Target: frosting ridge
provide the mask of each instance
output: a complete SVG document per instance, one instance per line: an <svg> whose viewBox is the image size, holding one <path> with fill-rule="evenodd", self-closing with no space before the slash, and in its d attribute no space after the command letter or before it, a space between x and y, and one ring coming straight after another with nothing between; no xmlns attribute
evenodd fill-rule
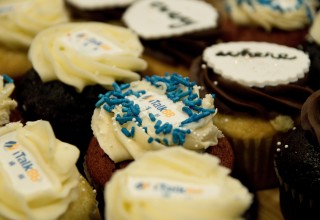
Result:
<svg viewBox="0 0 320 220"><path fill-rule="evenodd" d="M228 220L237 219L241 219L241 215L251 203L252 198L247 189L241 185L239 181L228 176L230 170L218 165L219 161L217 157L205 154L200 154L177 147L173 147L155 152L148 152L138 160L134 161L125 168L115 173L107 184L105 189L106 209L106 219L166 219L170 220L189 219L201 219L205 220L220 219Z"/></svg>
<svg viewBox="0 0 320 220"><path fill-rule="evenodd" d="M317 13L317 14L311 27L309 33L313 40L319 45L320 45L320 13Z"/></svg>
<svg viewBox="0 0 320 220"><path fill-rule="evenodd" d="M72 145L59 141L55 137L49 122L39 120L34 122L29 122L24 126L19 122L7 124L5 127L0 128L1 137L0 142L2 144L0 152L4 157L1 161L0 171L1 179L1 204L0 208L1 217L8 219L57 219L66 211L70 203L74 201L78 196L78 191L79 173L75 165L79 155L79 150Z"/></svg>
<svg viewBox="0 0 320 220"><path fill-rule="evenodd" d="M144 60L140 58L143 48L137 36L127 29L120 27L103 23L95 22L79 22L75 23L62 24L45 30L38 34L33 41L29 51L29 56L34 68L38 73L44 82L55 80L59 80L74 87L80 92L85 86L90 85L99 84L106 87L111 87L112 82L119 81L129 82L140 79L140 75L134 71L141 71L145 69L147 64Z"/></svg>

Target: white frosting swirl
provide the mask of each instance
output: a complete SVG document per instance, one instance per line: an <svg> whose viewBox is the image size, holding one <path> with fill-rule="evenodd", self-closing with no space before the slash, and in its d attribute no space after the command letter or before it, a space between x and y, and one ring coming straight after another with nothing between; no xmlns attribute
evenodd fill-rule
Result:
<svg viewBox="0 0 320 220"><path fill-rule="evenodd" d="M0 128L0 139L1 147L0 152L1 156L0 167L0 176L1 180L0 185L0 219L16 219L25 220L32 219L37 220L48 219L57 219L67 210L70 203L77 199L78 195L78 191L79 173L75 165L79 155L79 151L75 146L62 142L55 138L52 128L48 122L39 120L41 121L29 122L24 126L19 122L7 124L5 127Z"/></svg>
<svg viewBox="0 0 320 220"><path fill-rule="evenodd" d="M10 112L17 107L17 102L11 98L12 93L15 87L15 86L13 83L7 82L4 81L3 76L0 76L0 126L2 126L5 124L9 123L10 119Z"/></svg>
<svg viewBox="0 0 320 220"><path fill-rule="evenodd" d="M142 119L142 123L139 127L133 120L122 125L116 119L116 115L123 115L122 110L122 105L118 105L111 113L104 110L104 106L95 109L92 119L92 129L95 136L98 140L100 146L105 152L114 162L118 162L131 159L136 159L142 156L145 152L167 148L168 146L172 147L178 145L173 142L171 133L167 134L157 133L155 129L155 122L151 121L149 117L150 112L147 101L143 98L135 102L139 104L141 111L138 116ZM183 147L191 150L203 152L205 149L218 143L218 138L224 137L221 132L212 122L212 118L215 114L211 114L198 121L187 124L183 129L190 129L191 133L186 135ZM175 115L170 120L159 116L163 123L167 122L173 125L174 129L182 121L190 117L181 110L185 105L180 101L174 103L166 97L166 86L156 87L151 85L148 81L143 80L131 83L130 89L134 91L144 90L147 91L146 96L151 95L166 105L168 110L173 111ZM210 109L214 108L212 95L207 95L202 101L201 107ZM132 130L133 126L135 131L133 137L127 137L122 131L122 129ZM162 142L152 141L150 144L149 138L162 140L165 138L168 142L167 146ZM193 92L198 95L198 87L194 85ZM147 133L145 130L147 127Z"/></svg>
<svg viewBox="0 0 320 220"><path fill-rule="evenodd" d="M137 0L66 0L66 2L68 2L77 7L80 8L88 10L92 10L104 8L110 8L123 7L127 6L131 4Z"/></svg>
<svg viewBox="0 0 320 220"><path fill-rule="evenodd" d="M319 14L317 14L313 23L310 29L309 33L313 40L319 45L320 45L320 12L317 13Z"/></svg>
<svg viewBox="0 0 320 220"><path fill-rule="evenodd" d="M32 40L37 33L46 28L59 23L63 23L69 21L69 17L64 7L63 0L4 0L0 2L0 43L8 47L23 49L27 49L30 45Z"/></svg>
<svg viewBox="0 0 320 220"><path fill-rule="evenodd" d="M296 30L304 28L311 23L313 17L315 12L314 1L312 0L297 1L297 0L290 1L286 0L274 0L269 3L261 3L258 1L253 0L247 1L227 0L227 4L231 19L236 23L240 25L251 26L258 26L263 28L268 31L272 31L272 28L276 28L289 31L292 30Z"/></svg>
<svg viewBox="0 0 320 220"><path fill-rule="evenodd" d="M35 70L36 70L44 82L55 80L59 80L64 83L75 87L78 91L82 91L85 86L99 84L106 87L110 87L113 82L118 81L128 82L140 79L140 75L134 71L141 71L145 69L147 65L145 61L138 57L142 54L143 48L137 36L128 29L104 23L94 22L78 22L58 25L47 29L38 34L33 41L29 51L29 57Z"/></svg>
<svg viewBox="0 0 320 220"><path fill-rule="evenodd" d="M200 154L177 147L173 147L161 151L153 152L149 152L139 159L133 162L124 169L115 173L106 185L105 191L106 211L106 219L157 220L155 219L178 220L193 219L210 220L214 219L225 220L239 220L244 211L248 208L252 200L252 196L244 186L236 179L230 177L228 169L218 165L219 159L207 154Z"/></svg>

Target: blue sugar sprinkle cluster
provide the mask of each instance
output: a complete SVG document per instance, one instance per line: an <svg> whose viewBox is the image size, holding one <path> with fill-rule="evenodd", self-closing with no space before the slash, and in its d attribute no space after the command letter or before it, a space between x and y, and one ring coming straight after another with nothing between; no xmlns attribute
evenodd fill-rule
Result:
<svg viewBox="0 0 320 220"><path fill-rule="evenodd" d="M167 122L163 124L161 120L157 120L155 116L150 112L148 116L151 121L155 122L154 126L156 134L172 134L172 142L177 145L184 145L186 135L191 133L190 129L185 129L182 127L190 123L197 122L201 119L214 113L216 109L206 109L201 107L202 101L197 94L193 93L193 87L197 84L194 82L190 82L189 78L176 74L166 74L165 77L155 76L145 78L150 84L158 88L162 87L166 89L166 94L168 98L174 102L182 101L185 106L181 109L190 117L182 122L178 128L173 128L173 125ZM102 106L107 112L111 112L117 106L121 105L123 115L117 114L115 118L117 122L121 125L131 121L136 122L140 127L142 123L142 119L139 117L140 111L140 106L127 98L127 96L132 95L136 96L138 98L147 92L144 90L134 91L130 88L130 84L125 84L119 85L115 83L113 85L114 90L110 91L105 94L100 94L99 99L96 105L97 108ZM150 137L147 143L151 143L154 141L164 144L168 146L169 142L167 138L160 139ZM134 137L134 127L132 127L130 131L125 128L122 128L122 133L128 137ZM148 134L148 128L143 127L144 131Z"/></svg>
<svg viewBox="0 0 320 220"><path fill-rule="evenodd" d="M2 74L3 79L5 84L8 83L14 83L14 80L7 75L6 74Z"/></svg>

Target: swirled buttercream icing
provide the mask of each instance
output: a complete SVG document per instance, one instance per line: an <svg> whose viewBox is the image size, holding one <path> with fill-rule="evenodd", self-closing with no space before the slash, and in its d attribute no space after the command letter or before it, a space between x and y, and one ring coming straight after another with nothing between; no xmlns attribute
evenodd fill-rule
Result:
<svg viewBox="0 0 320 220"><path fill-rule="evenodd" d="M268 31L270 31L275 28L288 31L301 29L311 24L315 13L315 1L311 0L273 0L269 1L255 0L227 0L227 10L229 14L231 19L236 23L240 25L251 26L258 26L263 28Z"/></svg>
<svg viewBox="0 0 320 220"><path fill-rule="evenodd" d="M229 170L223 167L218 165L218 159L207 154L200 154L186 150L180 147L174 147L165 149L161 151L147 153L138 160L134 161L127 167L115 173L111 179L106 185L105 191L106 211L106 219L158 220L162 219L171 220L180 220L193 219L210 220L214 219L227 220L239 220L244 211L248 208L252 200L252 196L244 186L237 180L229 176Z"/></svg>
<svg viewBox="0 0 320 220"><path fill-rule="evenodd" d="M216 94L216 105L220 110L220 112L246 112L252 114L257 114L265 118L272 118L276 115L298 115L305 100L313 91L307 88L306 75L309 69L310 62L308 56L304 53L296 49L274 44L253 42L234 42L214 45L206 49L203 54L203 65L198 74L208 91Z"/></svg>
<svg viewBox="0 0 320 220"><path fill-rule="evenodd" d="M318 141L318 145L320 142L320 120L319 116L320 110L320 104L319 106L320 100L320 90L319 90L315 92L306 100L306 101L302 107L301 112L301 124L302 128L312 134L314 138Z"/></svg>
<svg viewBox="0 0 320 220"><path fill-rule="evenodd" d="M188 78L184 78L177 74L167 75L165 77L155 76L147 77L141 81L136 81L129 84L124 84L120 85L114 84L114 90L100 96L95 109L92 119L92 126L93 132L101 147L105 152L114 162L118 162L131 159L137 159L147 151L163 149L168 147L179 146L189 149L202 152L208 147L216 145L219 137L223 137L221 131L214 126L212 122L212 118L215 114L214 101L213 96L208 94L202 99L199 98L199 88L194 82L190 82Z"/></svg>
<svg viewBox="0 0 320 220"><path fill-rule="evenodd" d="M312 39L319 45L320 45L320 11L316 16L312 25L310 29L309 33Z"/></svg>
<svg viewBox="0 0 320 220"><path fill-rule="evenodd" d="M147 65L145 61L140 58L143 48L137 36L127 29L122 27L96 22L79 22L75 23L61 24L43 31L36 36L31 45L29 52L29 57L35 70L36 70L43 82L58 80L74 87L81 92L85 86L99 84L106 87L111 87L112 83L116 81L128 82L140 79L140 75L134 71L141 71L145 69Z"/></svg>
<svg viewBox="0 0 320 220"><path fill-rule="evenodd" d="M6 76L7 75L3 75L1 76L0 77L0 126L2 126L10 121L10 112L17 107L17 102L11 98L12 93L15 88L15 86L12 79Z"/></svg>
<svg viewBox="0 0 320 220"><path fill-rule="evenodd" d="M15 48L24 49L28 49L35 35L42 30L55 24L64 23L69 21L69 17L64 7L63 0L35 0L31 1L27 0L5 0L0 2L0 43L8 47Z"/></svg>
<svg viewBox="0 0 320 220"><path fill-rule="evenodd" d="M75 165L79 155L79 150L72 145L62 142L55 138L52 128L48 122L39 120L34 122L29 122L24 126L19 122L7 124L5 127L0 128L0 153L1 157L0 164L0 175L1 179L0 188L0 219L19 219L24 220L33 219L37 220L48 219L57 219L67 210L69 205L78 198L78 189L79 173Z"/></svg>

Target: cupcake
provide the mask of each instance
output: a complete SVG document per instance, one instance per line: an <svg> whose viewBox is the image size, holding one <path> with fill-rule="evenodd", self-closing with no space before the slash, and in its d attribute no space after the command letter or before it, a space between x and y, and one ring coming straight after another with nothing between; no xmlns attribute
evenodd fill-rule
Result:
<svg viewBox="0 0 320 220"><path fill-rule="evenodd" d="M146 68L146 62L140 58L143 48L137 37L130 30L120 27L97 22L74 22L55 26L47 29L38 34L32 42L29 52L29 57L32 64L32 67L20 81L17 85L17 95L23 116L28 121L32 121L40 119L46 120L50 122L54 130L57 137L63 141L76 145L81 150L81 154L84 153L92 136L92 132L90 126L92 114L97 97L101 93L105 93L111 86L113 82L128 82L140 79L139 72Z"/></svg>
<svg viewBox="0 0 320 220"><path fill-rule="evenodd" d="M207 94L202 100L198 96L199 88L194 82L190 82L188 78L184 78L177 74L167 75L163 77L158 76L146 77L143 80L121 85L114 84L114 90L100 96L92 117L92 128L94 136L88 148L85 158L85 166L88 178L98 191L98 196L115 171L124 167L132 161L138 159L147 152L161 150L171 147L178 146L200 153L208 152L207 153L218 157L222 165L231 169L233 166L233 152L229 143L220 130L212 124L212 119L215 114L215 109L213 103L213 95Z"/></svg>
<svg viewBox="0 0 320 220"><path fill-rule="evenodd" d="M16 79L23 75L27 70L31 68L31 64L27 56L27 52L32 40L38 32L50 26L60 23L64 23L69 21L69 17L64 7L62 0L36 0L32 1L24 0L2 0L0 3L0 33L1 31L0 40L0 71L5 72L12 78Z"/></svg>
<svg viewBox="0 0 320 220"><path fill-rule="evenodd" d="M316 90L320 88L320 79L319 75L320 69L320 13L319 11L309 31L309 33L307 39L303 45L302 47L305 52L308 53L311 62L310 66L309 77L309 81L310 87L311 87Z"/></svg>
<svg viewBox="0 0 320 220"><path fill-rule="evenodd" d="M320 171L319 167L320 161L320 150L319 146L320 136L319 132L320 128L319 118L320 90L318 90L309 97L304 104L301 111L301 124L291 131L289 135L283 140L277 144L277 150L275 154L275 167L280 184L280 202L282 213L286 220L311 219L309 220L320 219Z"/></svg>
<svg viewBox="0 0 320 220"><path fill-rule="evenodd" d="M307 74L310 62L308 56L300 50L276 44L257 42L229 42L211 46L204 51L203 56L196 59L193 64L191 70L192 78L204 87L204 93L212 92L216 94L215 102L218 112L213 119L215 124L225 135L232 144L235 156L234 174L248 185L254 189L264 189L276 186L277 182L272 160L275 144L298 120L302 104L313 91L307 87Z"/></svg>
<svg viewBox="0 0 320 220"><path fill-rule="evenodd" d="M105 219L110 219L114 220L123 219L141 220L143 219L154 220L158 219L175 220L199 219L204 220L220 219L229 220L241 219L241 216L250 205L252 201L252 196L239 180L233 178L228 175L230 171L224 167L218 165L219 159L207 154L200 154L178 147L171 147L161 151L149 152L143 155L140 159L133 162L126 168L115 173L109 182L106 184L105 193L106 206Z"/></svg>
<svg viewBox="0 0 320 220"><path fill-rule="evenodd" d="M285 0L281 1L277 1L273 0L269 1L247 0L226 0L226 7L227 11L224 17L222 27L223 37L221 38L225 41L258 41L274 43L295 47L304 41L315 13L316 0L297 0L289 1Z"/></svg>
<svg viewBox="0 0 320 220"><path fill-rule="evenodd" d="M0 174L2 180L0 186L1 195L0 202L1 206L0 219L19 219L23 220L32 219L36 220L39 219L99 219L94 192L88 183L79 173L75 165L79 155L79 151L76 147L56 139L50 124L46 121L39 121L29 122L24 126L18 122L10 123L5 126L0 128L0 141L1 147Z"/></svg>
<svg viewBox="0 0 320 220"><path fill-rule="evenodd" d="M211 5L203 1L193 0L141 0L132 4L125 12L122 19L125 25L137 33L146 49L145 54L149 56L177 66L182 65L189 67L194 57L201 54L204 48L212 44L217 40L218 34L218 11Z"/></svg>
<svg viewBox="0 0 320 220"><path fill-rule="evenodd" d="M16 100L13 99L13 95L15 87L14 81L9 77L8 76L3 74L4 75L0 75L0 95L1 93L0 100L0 127L4 126L5 125L10 122L20 121L22 119L20 114L18 110L17 109L18 104L17 104Z"/></svg>
<svg viewBox="0 0 320 220"><path fill-rule="evenodd" d="M73 19L76 19L92 21L113 21L120 20L126 8L131 4L137 0L100 0L96 1L90 0L91 1L85 0L64 0L65 5Z"/></svg>

